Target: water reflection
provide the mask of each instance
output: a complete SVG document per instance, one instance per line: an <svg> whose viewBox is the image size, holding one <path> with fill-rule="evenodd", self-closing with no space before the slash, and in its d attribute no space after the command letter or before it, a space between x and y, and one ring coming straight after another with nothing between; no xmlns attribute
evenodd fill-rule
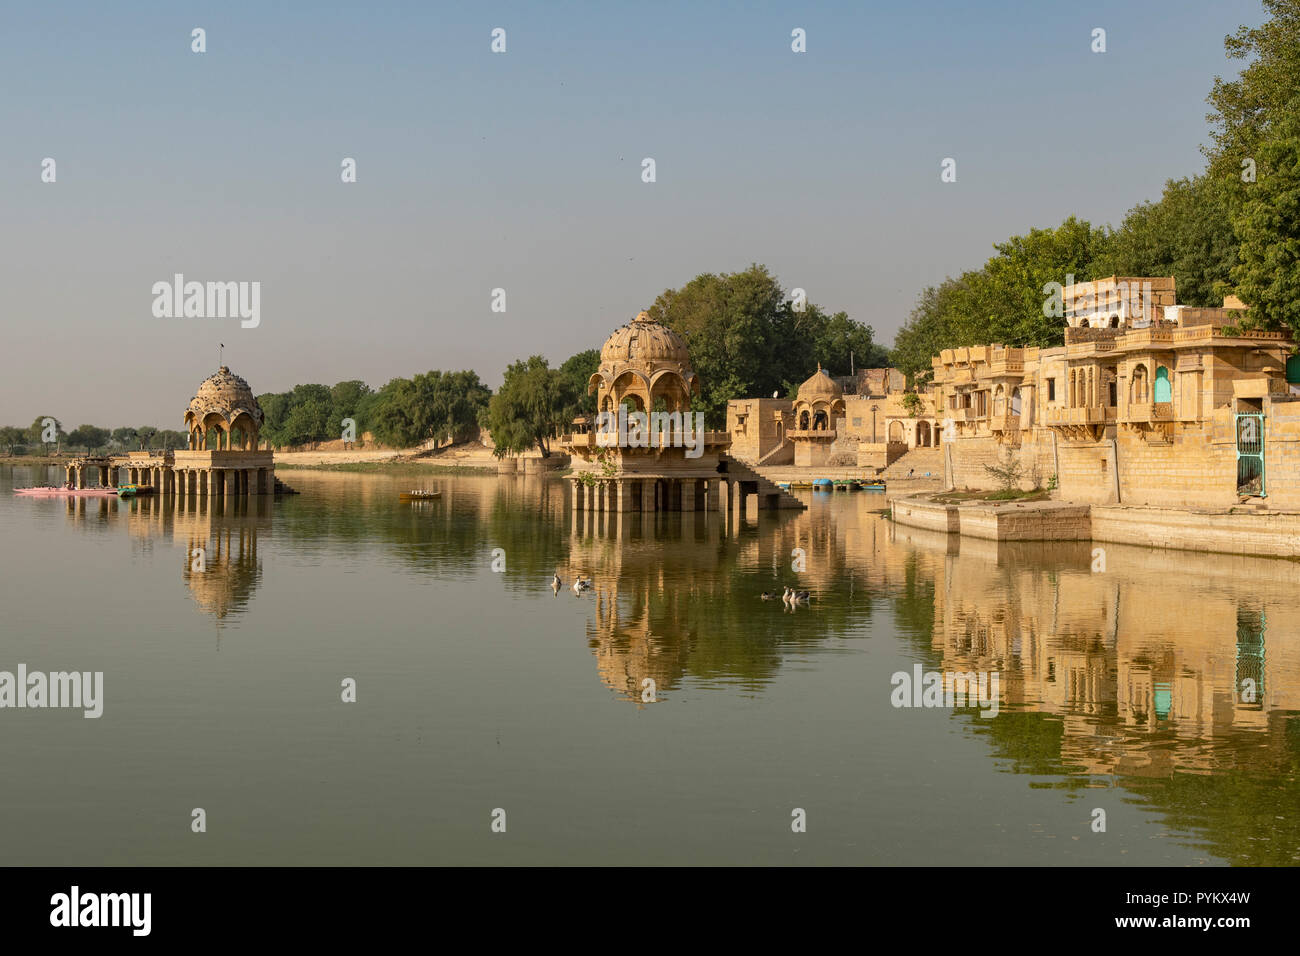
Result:
<svg viewBox="0 0 1300 956"><path fill-rule="evenodd" d="M259 537L266 538L271 532L274 501L262 496L225 501L191 497L183 500L172 496L152 496L132 499L71 498L62 503L66 520L73 528L84 532L125 531L136 554L153 555L155 542L165 542L180 550L181 580L190 592L199 610L220 622L245 612L262 578L262 564L258 554Z"/></svg>

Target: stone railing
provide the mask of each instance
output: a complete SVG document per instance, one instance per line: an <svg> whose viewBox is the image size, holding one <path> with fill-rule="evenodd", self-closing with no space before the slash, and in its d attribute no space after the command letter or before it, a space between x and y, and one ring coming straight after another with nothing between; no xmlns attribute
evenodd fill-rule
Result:
<svg viewBox="0 0 1300 956"><path fill-rule="evenodd" d="M995 415L989 420L991 430L997 432L1004 432L1017 431L1021 429L1021 417L1019 414L1003 413L1005 414Z"/></svg>
<svg viewBox="0 0 1300 956"><path fill-rule="evenodd" d="M1045 409L1043 419L1047 426L1068 426L1100 424L1116 421L1116 408L1100 405L1073 407L1049 407Z"/></svg>
<svg viewBox="0 0 1300 956"><path fill-rule="evenodd" d="M1122 420L1133 423L1164 422L1174 420L1174 411L1171 403L1129 403Z"/></svg>

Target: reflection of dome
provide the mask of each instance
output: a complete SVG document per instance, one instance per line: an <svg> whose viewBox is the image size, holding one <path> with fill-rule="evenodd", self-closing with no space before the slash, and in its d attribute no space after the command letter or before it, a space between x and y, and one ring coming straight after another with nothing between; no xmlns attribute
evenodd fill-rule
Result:
<svg viewBox="0 0 1300 956"><path fill-rule="evenodd" d="M656 402L662 399L668 411L685 411L689 409L691 395L700 393L700 384L690 364L689 352L681 336L643 311L633 321L618 328L608 338L601 349L599 370L590 377L588 392L599 392L599 409L606 412L624 401L629 401L642 411L654 410Z"/></svg>
<svg viewBox="0 0 1300 956"><path fill-rule="evenodd" d="M186 417L188 421L192 416L201 422L207 415L214 413L222 415L228 423L241 413L247 413L260 428L263 421L263 412L247 382L231 372L227 366L221 366L217 372L202 382L189 405Z"/></svg>
<svg viewBox="0 0 1300 956"><path fill-rule="evenodd" d="M667 363L689 366L690 360L686 345L679 335L667 327L653 320L643 310L634 321L615 330L606 341L601 350L601 366L632 364L655 367Z"/></svg>
<svg viewBox="0 0 1300 956"><path fill-rule="evenodd" d="M821 368L820 363L816 372L799 387L796 400L800 402L813 403L819 401L834 401L843 398L843 389Z"/></svg>

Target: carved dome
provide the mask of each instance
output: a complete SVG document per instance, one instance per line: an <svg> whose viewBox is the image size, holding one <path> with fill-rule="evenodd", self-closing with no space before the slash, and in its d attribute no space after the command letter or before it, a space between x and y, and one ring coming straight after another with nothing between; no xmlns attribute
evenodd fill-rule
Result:
<svg viewBox="0 0 1300 956"><path fill-rule="evenodd" d="M189 404L185 418L189 421L202 422L214 413L220 416L229 424L242 414L247 414L260 430L264 419L263 411L247 382L237 375L233 374L227 366L221 366L216 373L203 381Z"/></svg>
<svg viewBox="0 0 1300 956"><path fill-rule="evenodd" d="M690 407L691 396L700 394L700 383L691 366L689 352L681 336L641 311L634 320L616 329L608 338L601 349L599 370L589 378L588 392L597 393L600 412L608 411L628 399L641 411L651 411L661 398L669 411L685 411Z"/></svg>
<svg viewBox="0 0 1300 956"><path fill-rule="evenodd" d="M826 401L835 401L843 398L843 389L818 365L817 371L799 387L796 402L810 403Z"/></svg>
<svg viewBox="0 0 1300 956"><path fill-rule="evenodd" d="M601 350L601 366L646 365L653 367L665 364L680 364L684 369L689 367L690 362L688 350L682 338L669 328L651 319L646 311L641 311L633 321L618 328L608 337Z"/></svg>

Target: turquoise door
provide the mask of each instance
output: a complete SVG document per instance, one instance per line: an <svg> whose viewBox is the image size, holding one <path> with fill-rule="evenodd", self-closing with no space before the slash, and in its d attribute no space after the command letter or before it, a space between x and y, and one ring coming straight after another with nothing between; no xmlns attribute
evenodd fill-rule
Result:
<svg viewBox="0 0 1300 956"><path fill-rule="evenodd" d="M1171 392L1171 386L1169 378L1169 372L1167 368L1162 366L1157 369L1154 385L1153 396L1154 403L1170 403L1172 399Z"/></svg>

